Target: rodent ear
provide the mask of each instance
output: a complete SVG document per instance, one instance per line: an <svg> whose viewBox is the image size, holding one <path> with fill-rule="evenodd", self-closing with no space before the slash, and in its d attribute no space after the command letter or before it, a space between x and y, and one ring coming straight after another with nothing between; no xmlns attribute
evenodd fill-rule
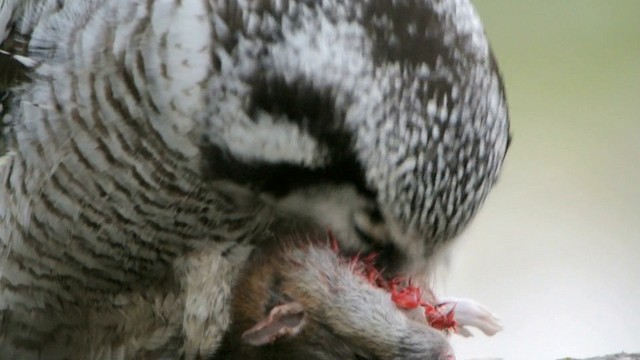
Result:
<svg viewBox="0 0 640 360"><path fill-rule="evenodd" d="M300 304L296 302L292 302L276 306L271 310L269 316L265 319L259 322L247 331L243 333L242 338L244 342L254 346L260 346L272 343L278 339L284 337L291 337L299 334L305 324L305 314L304 307Z"/></svg>

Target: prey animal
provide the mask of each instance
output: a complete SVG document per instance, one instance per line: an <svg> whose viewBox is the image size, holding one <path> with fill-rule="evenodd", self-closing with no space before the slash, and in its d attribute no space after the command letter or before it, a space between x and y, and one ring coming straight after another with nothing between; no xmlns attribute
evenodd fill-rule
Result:
<svg viewBox="0 0 640 360"><path fill-rule="evenodd" d="M309 360L354 359L406 360L415 359L451 360L455 358L443 332L433 327L423 312L407 309L406 302L399 299L399 293L385 288L379 284L396 282L384 278L383 274L373 268L373 262L366 260L372 256L345 256L325 235L307 233L302 239L295 235L283 236L266 248L254 250L245 269L243 269L233 290L231 324L223 339L222 345L211 360L234 359L292 359ZM439 315L453 319L455 309L459 304L465 315L459 318L461 322L451 321L449 327L454 331L467 325L477 326L487 333L497 331L499 326L492 314L467 301L451 302L447 312ZM437 301L432 297L426 301Z"/></svg>

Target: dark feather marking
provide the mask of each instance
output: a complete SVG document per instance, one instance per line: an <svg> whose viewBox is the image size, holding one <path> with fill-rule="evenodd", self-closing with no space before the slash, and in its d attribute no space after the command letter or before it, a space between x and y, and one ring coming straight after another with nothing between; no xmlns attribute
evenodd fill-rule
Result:
<svg viewBox="0 0 640 360"><path fill-rule="evenodd" d="M15 33L13 29L9 30L10 35L0 46L0 156L4 155L7 151L8 135L4 127L10 126L6 122L5 116L12 100L11 88L29 80L30 74L29 68L15 58L15 55L26 56L30 38L24 35Z"/></svg>
<svg viewBox="0 0 640 360"><path fill-rule="evenodd" d="M343 128L345 113L336 106L334 98L329 90L318 90L308 81L300 79L289 83L282 78L268 79L259 74L251 81L253 90L248 113L254 119L259 111L272 114L274 119L285 119L295 124L315 139L324 148L329 150L327 164L320 168L307 168L297 164L262 162L248 162L237 159L231 154L204 139L203 149L204 171L210 179L226 179L242 185L247 185L258 191L263 191L276 196L284 196L293 190L317 184L338 183L352 183L362 193L370 197L375 197L373 190L367 186L362 166L356 158L353 149L353 139L351 134Z"/></svg>
<svg viewBox="0 0 640 360"><path fill-rule="evenodd" d="M442 21L431 7L434 5L429 2L419 1L403 1L391 2L387 0L374 0L367 6L361 23L367 30L374 41L373 57L375 63L399 62L404 65L420 65L424 63L432 67L436 64L438 57L451 55L443 42L444 37L442 32L444 28ZM449 58L444 58L445 62L451 62Z"/></svg>
<svg viewBox="0 0 640 360"><path fill-rule="evenodd" d="M4 52L0 52L0 91L6 91L12 87L28 79L27 72L28 74L28 68L14 57L12 54Z"/></svg>
<svg viewBox="0 0 640 360"><path fill-rule="evenodd" d="M283 163L254 162L248 163L235 157L214 144L205 143L202 149L204 160L204 172L209 180L228 180L240 185L245 185L259 192L265 192L278 197L282 197L297 189L311 186L315 184L346 183L352 183L357 185L358 190L370 197L374 197L374 193L366 186L358 163L350 159L345 159L332 163L325 167L317 169L304 168L298 165Z"/></svg>

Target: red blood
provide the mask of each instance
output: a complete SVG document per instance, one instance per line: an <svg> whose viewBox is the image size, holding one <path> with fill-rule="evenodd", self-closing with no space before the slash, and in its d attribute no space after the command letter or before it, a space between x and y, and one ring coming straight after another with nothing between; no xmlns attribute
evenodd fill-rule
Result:
<svg viewBox="0 0 640 360"><path fill-rule="evenodd" d="M410 285L399 291L394 285L392 288L391 293L392 301L401 308L408 309L414 309L421 305L422 292L420 288Z"/></svg>
<svg viewBox="0 0 640 360"><path fill-rule="evenodd" d="M406 309L414 309L420 306L424 307L424 314L430 326L436 329L445 331L454 330L457 324L455 320L454 313L455 307L445 313L440 308L445 305L433 305L426 302L422 301L422 289L412 285L410 279L408 282L405 278L399 277L390 280L386 280L375 266L375 262L378 255L377 253L371 253L363 257L361 254L354 255L348 260L352 267L354 272L362 277L372 285L390 292L392 300L399 308ZM331 242L331 250L337 254L341 254L339 244L335 236L329 231L329 238ZM400 286L406 282L407 286Z"/></svg>
<svg viewBox="0 0 640 360"><path fill-rule="evenodd" d="M340 250L339 244L337 239L333 233L329 230L328 232L328 236L331 243L331 248L334 253L339 254Z"/></svg>
<svg viewBox="0 0 640 360"><path fill-rule="evenodd" d="M421 305L425 308L425 315L430 326L431 326L439 330L454 330L457 324L454 317L454 308L453 308L445 314L440 310L440 306L434 306L430 304L426 304Z"/></svg>

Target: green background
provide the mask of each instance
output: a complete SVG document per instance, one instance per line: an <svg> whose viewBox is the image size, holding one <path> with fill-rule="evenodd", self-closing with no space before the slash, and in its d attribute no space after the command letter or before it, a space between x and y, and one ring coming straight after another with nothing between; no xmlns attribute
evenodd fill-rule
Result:
<svg viewBox="0 0 640 360"><path fill-rule="evenodd" d="M502 319L505 330L492 338L477 335L474 339L453 339L459 359L557 359L564 356L585 357L623 351L640 353L640 0L552 0L518 1L479 0L474 2L481 17L505 79L514 137L501 179L473 224L456 245L449 273L439 285L439 291L448 295L471 297L485 304Z"/></svg>

